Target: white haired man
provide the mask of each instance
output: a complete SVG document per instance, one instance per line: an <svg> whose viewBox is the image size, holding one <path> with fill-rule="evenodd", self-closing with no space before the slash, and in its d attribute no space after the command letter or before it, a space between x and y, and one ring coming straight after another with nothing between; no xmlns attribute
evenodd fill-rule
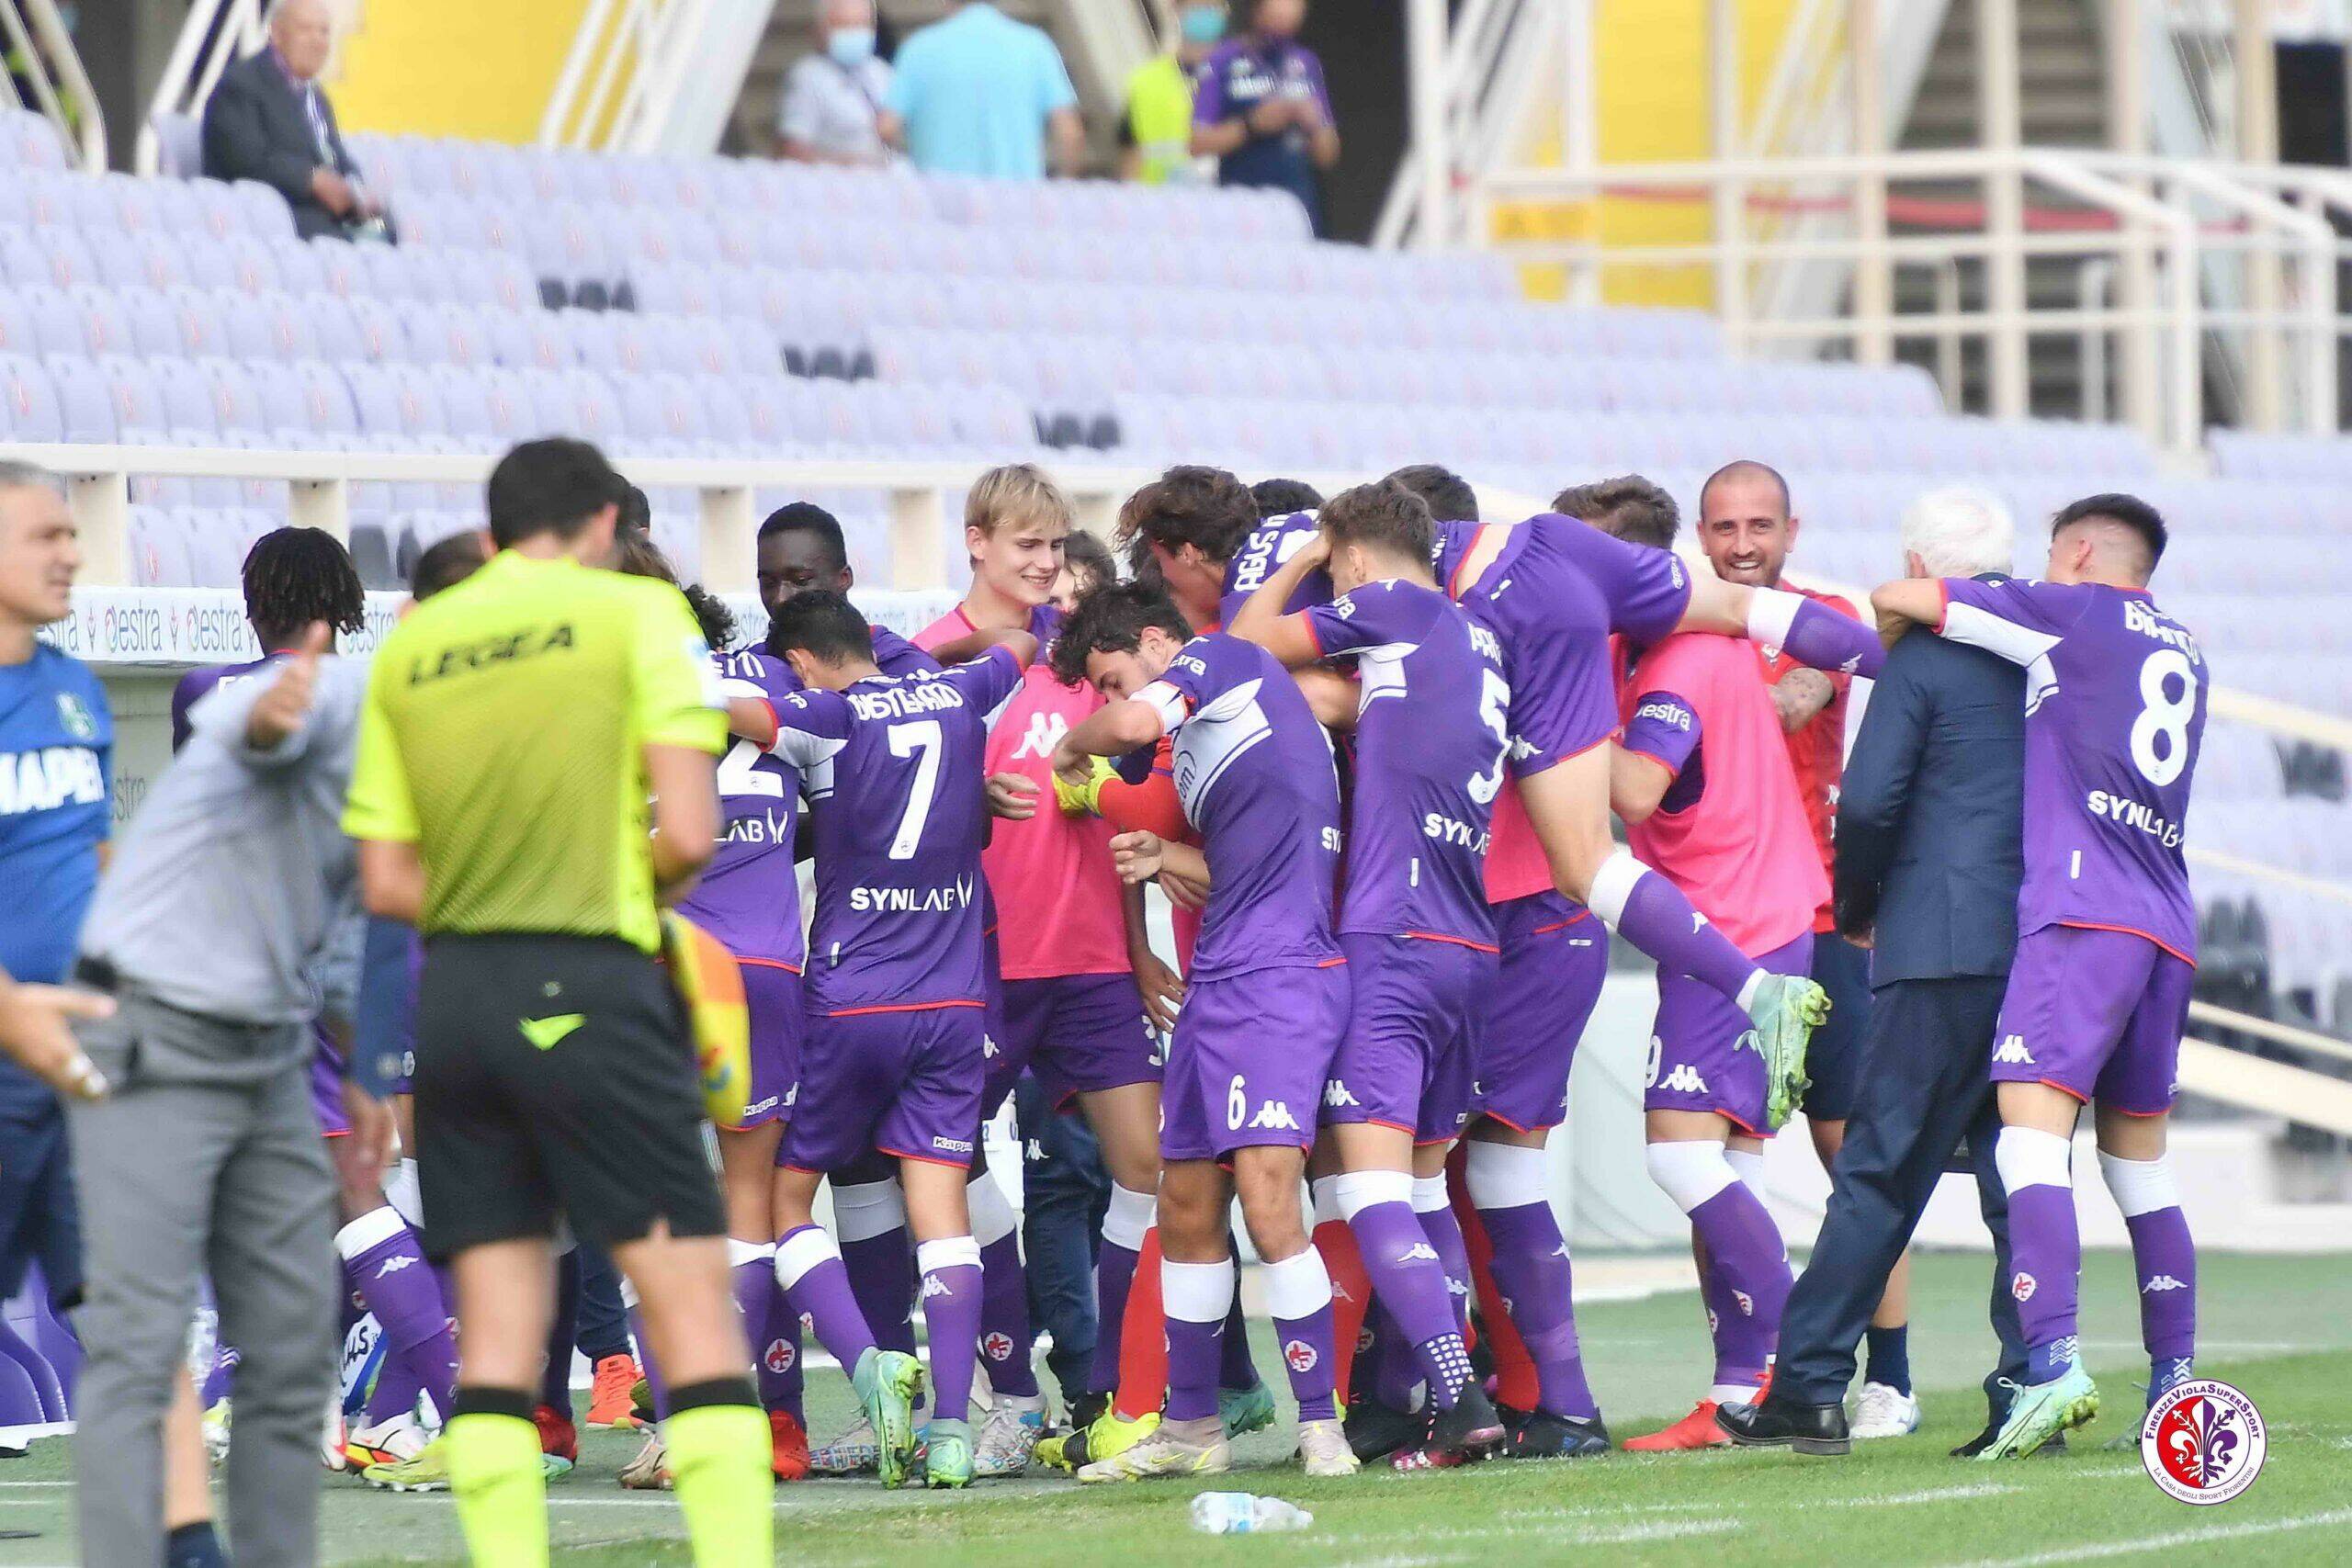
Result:
<svg viewBox="0 0 2352 1568"><path fill-rule="evenodd" d="M385 216L382 204L367 187L342 137L334 112L318 79L330 62L334 22L324 0L277 0L269 11L267 47L227 67L205 106L201 141L203 174L211 179L256 181L275 188L288 203L300 236L352 238Z"/></svg>
<svg viewBox="0 0 2352 1568"><path fill-rule="evenodd" d="M1999 1124L1986 1065L2016 941L2023 761L2022 672L1995 656L1928 635L1908 635L1895 645L1879 679L1845 772L1837 820L1834 907L1840 932L1871 951L1873 1005L1857 1094L1820 1238L1785 1307L1773 1386L1758 1404L1720 1408L1717 1423L1736 1442L1833 1454L1848 1452L1850 1433L1842 1400L1856 1371L1856 1348L1945 1166L1965 1137L1996 1248L1996 1280L2008 1280L2007 1201L1992 1158ZM1905 569L1910 578L1999 577L2009 568L2015 526L2001 502L1980 491L1953 489L1921 496L1902 520ZM2005 1416L2001 1380L2021 1381L2026 1352L2010 1293L1994 1290L1995 1326L2003 1346L2002 1366L1985 1382L1995 1432Z"/></svg>

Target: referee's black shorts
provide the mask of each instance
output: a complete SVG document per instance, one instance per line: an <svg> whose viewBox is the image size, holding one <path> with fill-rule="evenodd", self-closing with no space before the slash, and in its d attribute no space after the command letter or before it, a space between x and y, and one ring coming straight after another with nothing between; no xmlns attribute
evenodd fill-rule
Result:
<svg viewBox="0 0 2352 1568"><path fill-rule="evenodd" d="M436 1260L479 1244L551 1235L560 1215L579 1238L605 1248L645 1236L660 1221L677 1237L723 1235L725 1215L702 1139L703 1107L685 1021L674 990L651 956L619 940L522 933L437 936L428 941L420 987L413 1089L426 1252Z"/></svg>

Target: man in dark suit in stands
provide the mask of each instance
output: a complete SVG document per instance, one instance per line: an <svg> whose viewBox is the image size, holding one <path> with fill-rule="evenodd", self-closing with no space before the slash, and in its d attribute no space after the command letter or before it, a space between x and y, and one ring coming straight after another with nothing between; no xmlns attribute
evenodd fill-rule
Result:
<svg viewBox="0 0 2352 1568"><path fill-rule="evenodd" d="M270 13L268 47L227 67L206 106L202 129L202 171L210 179L259 181L277 190L288 203L300 236L353 238L368 231L387 239L381 203L366 189L336 125L334 110L316 79L328 62L334 29L324 0L278 0Z"/></svg>
<svg viewBox="0 0 2352 1568"><path fill-rule="evenodd" d="M1953 1155L1965 1138L1996 1255L1991 1304L2002 1364L1985 1382L1991 1419L1984 1434L1954 1453L1971 1454L2002 1426L2007 1399L2001 1380L2022 1380L2026 1355L2008 1289L2007 1200L1992 1157L1998 1123L1989 1070L1996 1022L2014 951L2021 863L2023 724L2022 671L1989 655L1943 639L1910 634L1895 645L1874 688L1845 773L1836 825L1835 912L1840 932L1871 951L1873 1006L1857 1101L1833 1173L1834 1190L1816 1246L1785 1307L1773 1385L1760 1404L1721 1408L1717 1423L1738 1443L1836 1455L1849 1450L1844 1396L1856 1371L1856 1350L1886 1281ZM1916 578L2007 574L2014 525L1998 500L1969 491L1943 491L1921 498L1904 517L1906 574Z"/></svg>

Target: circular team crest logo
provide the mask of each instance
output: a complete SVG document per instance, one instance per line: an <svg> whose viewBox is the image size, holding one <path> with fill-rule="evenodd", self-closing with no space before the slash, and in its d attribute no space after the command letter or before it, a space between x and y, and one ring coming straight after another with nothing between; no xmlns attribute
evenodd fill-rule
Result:
<svg viewBox="0 0 2352 1568"><path fill-rule="evenodd" d="M984 1353L992 1360L1001 1362L1007 1359L1012 1352L1013 1345L1009 1337L1001 1332L993 1332L984 1337L981 1344Z"/></svg>
<svg viewBox="0 0 2352 1568"><path fill-rule="evenodd" d="M2267 1454L2267 1429L2254 1403L2233 1385L2212 1380L2192 1379L2167 1390L2147 1413L2139 1438L2143 1464L2158 1486L2178 1501L2201 1506L2227 1502L2249 1488L2262 1469Z"/></svg>
<svg viewBox="0 0 2352 1568"><path fill-rule="evenodd" d="M1291 1339L1283 1346L1283 1359L1293 1371L1303 1373L1313 1371L1320 1359L1314 1347L1300 1339Z"/></svg>
<svg viewBox="0 0 2352 1568"><path fill-rule="evenodd" d="M2029 1273L2019 1272L2014 1276L2010 1288L2010 1292L2017 1303L2023 1303L2031 1298L2039 1286L2035 1277Z"/></svg>
<svg viewBox="0 0 2352 1568"><path fill-rule="evenodd" d="M763 1359L766 1369L771 1374L780 1375L789 1371L797 1359L797 1348L785 1338L778 1337L772 1340L766 1348Z"/></svg>

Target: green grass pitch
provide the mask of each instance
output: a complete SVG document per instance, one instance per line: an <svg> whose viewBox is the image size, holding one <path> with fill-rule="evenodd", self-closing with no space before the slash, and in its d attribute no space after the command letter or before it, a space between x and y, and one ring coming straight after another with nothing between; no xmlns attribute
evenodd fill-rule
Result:
<svg viewBox="0 0 2352 1568"><path fill-rule="evenodd" d="M1860 1446L1843 1461L1725 1452L1548 1463L1493 1463L1451 1473L1309 1482L1283 1465L1291 1442L1284 1424L1239 1444L1238 1472L1215 1483L1087 1487L1035 1477L958 1494L884 1494L872 1481L801 1483L777 1491L777 1562L823 1568L905 1563L963 1564L1170 1561L1413 1568L1554 1561L1597 1547L1623 1561L1706 1563L2031 1564L2163 1560L2211 1544L2235 1562L2340 1564L2352 1557L2352 1257L2203 1258L2201 1371L2236 1382L2256 1400L2271 1430L2268 1463L2252 1490L2227 1505L2196 1509L2165 1497L2144 1476L2137 1454L2102 1447L2137 1417L2142 1363L2129 1269L2120 1254L2094 1254L2086 1275L2085 1359L2099 1380L2106 1410L2069 1453L1993 1467L1945 1457L1982 1423L1988 1268L1981 1257L1945 1255L1919 1258L1911 1354L1928 1423L1915 1438ZM1681 1415L1703 1382L1703 1321L1693 1294L1590 1306L1580 1317L1589 1366L1612 1430L1622 1438ZM613 1477L636 1448L634 1434L585 1434L580 1469L550 1489L557 1562L583 1568L688 1563L673 1499L619 1491ZM325 1562L334 1564L457 1564L464 1560L447 1496L393 1496L337 1479L325 1483ZM39 1533L0 1541L0 1566L72 1562L68 1444L51 1439L0 1472L0 1529ZM1211 1486L1281 1495L1315 1512L1305 1533L1216 1539L1189 1532L1188 1497ZM849 1405L840 1374L827 1368L810 1373L811 1422L821 1438L842 1425ZM1279 1390L1279 1363L1262 1341L1260 1359Z"/></svg>

